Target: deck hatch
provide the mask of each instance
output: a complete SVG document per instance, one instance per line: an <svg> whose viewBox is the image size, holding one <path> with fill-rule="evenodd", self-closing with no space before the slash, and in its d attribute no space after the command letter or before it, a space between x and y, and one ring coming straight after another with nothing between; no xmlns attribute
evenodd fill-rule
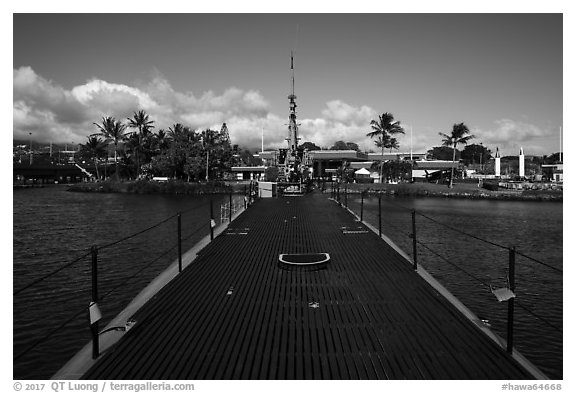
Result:
<svg viewBox="0 0 576 393"><path fill-rule="evenodd" d="M322 269L326 267L330 260L330 255L327 253L297 253L293 254L279 254L279 266L283 268L292 270L295 269L300 269L311 270Z"/></svg>

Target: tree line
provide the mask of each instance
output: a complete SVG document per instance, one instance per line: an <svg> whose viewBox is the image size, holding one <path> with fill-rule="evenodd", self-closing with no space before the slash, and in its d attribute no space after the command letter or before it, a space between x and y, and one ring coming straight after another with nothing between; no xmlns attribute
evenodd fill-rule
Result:
<svg viewBox="0 0 576 393"><path fill-rule="evenodd" d="M108 165L104 165L104 177L112 176L117 179L124 178L130 179L157 176L163 176L190 181L198 181L225 178L233 165L261 165L262 161L254 156L247 150L243 150L231 144L225 122L220 131L208 129L200 131L178 123L168 128L154 132L154 122L145 111L139 110L123 122L111 116L104 116L99 123L94 123L97 132L89 136L86 142L80 145L79 157L94 162L97 178L101 178L99 167L103 160L107 161L109 149L114 148L114 165L112 173L108 175ZM455 123L450 133L438 133L441 137L441 146L434 147L426 152L429 158L453 161L463 161L465 165L489 163L493 152L481 144L467 144L475 137L464 123ZM372 139L383 155L386 150L398 150L400 146L398 142L397 135L406 133L400 122L391 113L386 112L370 122L370 131L365 135ZM381 182L384 177L396 177L407 171L404 165L399 165L381 160L373 165L379 167ZM339 140L329 150L360 150L357 143ZM321 150L314 142L304 142L301 147L308 150ZM466 145L462 151L458 150L458 145ZM346 163L342 163L344 172ZM454 175L452 168L451 179Z"/></svg>
<svg viewBox="0 0 576 393"><path fill-rule="evenodd" d="M233 165L240 163L244 160L251 161L253 156L247 151L243 151L236 145L231 145L225 122L220 131L208 129L202 130L195 130L178 122L169 128L154 132L154 122L145 111L139 110L124 122L111 116L104 116L99 123L94 123L97 132L88 136L86 142L80 145L79 154L81 159L87 160L94 163L97 178L132 179L150 178L156 176L162 176L189 181L203 181L223 178ZM107 163L109 150L112 146L114 153L114 165L111 173L102 173L102 160ZM108 171L108 165L103 165L104 171Z"/></svg>

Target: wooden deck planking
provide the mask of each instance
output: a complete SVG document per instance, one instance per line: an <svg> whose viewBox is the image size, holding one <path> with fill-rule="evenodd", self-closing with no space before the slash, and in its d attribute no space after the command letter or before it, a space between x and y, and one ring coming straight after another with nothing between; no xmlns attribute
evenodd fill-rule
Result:
<svg viewBox="0 0 576 393"><path fill-rule="evenodd" d="M425 283L395 251L371 232L344 234L340 227L356 228L362 226L343 210L316 196L299 198L263 200L232 222L228 232L218 237L200 253L194 263L135 314L136 326L84 376L90 379L377 379L442 379L531 378L522 368ZM281 270L277 265L279 253L329 252L332 259L326 270L311 272ZM233 230L249 228L247 235L232 234ZM309 308L310 301L319 301L320 308ZM225 295L230 286L234 287L232 295Z"/></svg>

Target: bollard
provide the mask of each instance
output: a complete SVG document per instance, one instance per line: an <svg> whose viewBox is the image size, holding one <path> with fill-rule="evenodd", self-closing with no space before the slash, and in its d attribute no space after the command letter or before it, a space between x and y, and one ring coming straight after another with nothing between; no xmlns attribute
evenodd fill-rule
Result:
<svg viewBox="0 0 576 393"><path fill-rule="evenodd" d="M177 218L177 226L178 246L178 260L179 272L182 272L182 252L181 245L182 247L181 234L181 215L182 214L178 213Z"/></svg>
<svg viewBox="0 0 576 393"><path fill-rule="evenodd" d="M361 194L361 206L360 217L360 221L363 222L363 213L364 197L364 191L362 191Z"/></svg>
<svg viewBox="0 0 576 393"><path fill-rule="evenodd" d="M229 224L231 223L232 219L232 194L230 191L229 198Z"/></svg>
<svg viewBox="0 0 576 393"><path fill-rule="evenodd" d="M507 352L512 355L513 351L513 335L514 313L514 297L508 299L508 315L507 338ZM510 291L515 292L515 246L509 248L509 287Z"/></svg>
<svg viewBox="0 0 576 393"><path fill-rule="evenodd" d="M97 260L98 250L96 245L91 247L92 261L92 302L97 304L98 300L97 270ZM98 329L99 325L98 321L94 321L96 322L90 324L92 339L93 346L92 347L92 359L96 359L99 355L99 338Z"/></svg>
<svg viewBox="0 0 576 393"><path fill-rule="evenodd" d="M213 200L211 197L210 202L210 240L212 241L214 238L214 225L213 206Z"/></svg>
<svg viewBox="0 0 576 393"><path fill-rule="evenodd" d="M417 248L416 227L416 211L412 209L412 231L413 251L413 269L417 271Z"/></svg>
<svg viewBox="0 0 576 393"><path fill-rule="evenodd" d="M379 231L379 236L382 237L382 218L381 205L381 201L382 197L380 193L379 195L378 204L378 213Z"/></svg>

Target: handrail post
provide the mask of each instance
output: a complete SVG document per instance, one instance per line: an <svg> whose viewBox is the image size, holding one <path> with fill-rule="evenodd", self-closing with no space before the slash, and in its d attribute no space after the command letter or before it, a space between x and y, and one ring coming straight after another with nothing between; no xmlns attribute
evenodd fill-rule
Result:
<svg viewBox="0 0 576 393"><path fill-rule="evenodd" d="M182 247L181 234L181 215L182 214L178 213L177 218L177 226L178 246L178 260L179 272L182 272L182 252L181 245Z"/></svg>
<svg viewBox="0 0 576 393"><path fill-rule="evenodd" d="M347 192L348 188L346 183L345 186L345 207L348 208L348 190Z"/></svg>
<svg viewBox="0 0 576 393"><path fill-rule="evenodd" d="M514 308L514 297L511 297L508 301L508 315L507 338L507 352L512 355L513 352L513 340ZM508 276L509 284L509 288L513 293L515 290L515 257L516 247L514 246L509 248L509 272Z"/></svg>
<svg viewBox="0 0 576 393"><path fill-rule="evenodd" d="M229 195L229 223L231 223L232 219L232 192L230 192Z"/></svg>
<svg viewBox="0 0 576 393"><path fill-rule="evenodd" d="M383 195L379 194L378 205L378 213L379 231L379 236L382 237L382 217L381 204L382 196Z"/></svg>
<svg viewBox="0 0 576 393"><path fill-rule="evenodd" d="M212 241L214 238L214 228L213 230L214 224L213 205L213 200L214 199L210 198L210 240Z"/></svg>
<svg viewBox="0 0 576 393"><path fill-rule="evenodd" d="M92 269L92 302L97 305L98 299L98 279L97 281L98 249L94 244L91 248L92 261L91 265ZM96 359L99 355L99 336L98 332L99 328L99 324L97 320L90 324L92 339L92 359Z"/></svg>
<svg viewBox="0 0 576 393"><path fill-rule="evenodd" d="M417 248L416 227L416 211L412 209L412 232L413 252L413 269L417 271Z"/></svg>
<svg viewBox="0 0 576 393"><path fill-rule="evenodd" d="M363 222L363 213L364 207L363 209L364 203L364 191L362 191L361 194L361 206L360 217L360 221Z"/></svg>

